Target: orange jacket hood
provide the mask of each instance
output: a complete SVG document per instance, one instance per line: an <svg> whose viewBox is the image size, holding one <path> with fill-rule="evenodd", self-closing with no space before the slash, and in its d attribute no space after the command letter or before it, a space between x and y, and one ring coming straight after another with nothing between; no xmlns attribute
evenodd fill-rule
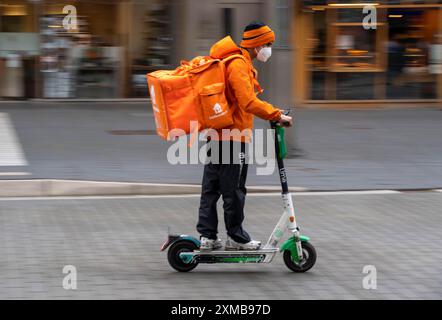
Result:
<svg viewBox="0 0 442 320"><path fill-rule="evenodd" d="M223 59L231 55L236 54L241 54L242 52L240 48L238 47L230 36L226 36L226 37L222 39L213 45L210 50L210 56L215 59Z"/></svg>

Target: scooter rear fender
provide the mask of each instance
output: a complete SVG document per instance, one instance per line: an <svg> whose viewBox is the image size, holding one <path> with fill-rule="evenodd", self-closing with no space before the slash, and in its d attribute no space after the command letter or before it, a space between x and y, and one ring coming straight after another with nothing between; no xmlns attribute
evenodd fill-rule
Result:
<svg viewBox="0 0 442 320"><path fill-rule="evenodd" d="M173 235L169 234L167 239L163 244L161 248L161 251L165 251L169 246L179 241L184 241L184 240L193 242L197 247L200 247L200 241L197 239L191 236L185 235Z"/></svg>

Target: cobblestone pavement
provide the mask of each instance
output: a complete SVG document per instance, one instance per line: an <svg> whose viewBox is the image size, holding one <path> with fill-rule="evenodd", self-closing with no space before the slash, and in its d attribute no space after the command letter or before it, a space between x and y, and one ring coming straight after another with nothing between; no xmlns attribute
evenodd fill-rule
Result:
<svg viewBox="0 0 442 320"><path fill-rule="evenodd" d="M174 272L167 263L166 253L158 251L166 235L167 225L175 232L195 234L194 228L199 197L86 199L0 200L0 299L115 299L365 299L442 299L442 239L440 230L442 223L442 194L434 191L363 195L295 195L294 200L301 230L310 237L318 252L317 266L305 274L293 274L284 265L279 255L271 265L200 265L192 272L185 274ZM255 238L266 240L283 208L279 196L250 196L247 202L245 227ZM78 286L76 290L64 290L62 286L64 265L74 265L77 270ZM363 268L367 265L374 265L377 270L377 290L367 290L362 288Z"/></svg>
<svg viewBox="0 0 442 320"><path fill-rule="evenodd" d="M2 142L4 135L0 135L0 179L11 179L44 178L89 180L180 183L201 184L202 165L172 165L167 162L167 150L170 145L155 135L153 118L148 105L136 103L116 104L61 103L0 104L0 114L4 124L8 118L21 146L13 156L7 154L15 143L4 141L5 146L2 150ZM442 187L442 145L439 140L442 135L442 113L439 109L412 109L342 111L330 110L295 110L296 124L294 134L299 157L285 161L290 185L316 190L377 189L413 189ZM279 185L278 176L258 176L253 165L248 178L249 185ZM256 127L269 127L263 120L256 120ZM29 174L14 176L12 172ZM24 159L17 159L22 153L23 148ZM19 163L28 163L22 167ZM10 165L4 164L8 160Z"/></svg>

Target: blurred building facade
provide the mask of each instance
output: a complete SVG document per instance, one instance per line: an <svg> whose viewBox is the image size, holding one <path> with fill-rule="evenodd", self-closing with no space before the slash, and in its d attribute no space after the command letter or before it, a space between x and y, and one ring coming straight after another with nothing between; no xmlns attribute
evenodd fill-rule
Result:
<svg viewBox="0 0 442 320"><path fill-rule="evenodd" d="M272 58L267 64L259 64L260 82L265 89L264 96L279 106L314 103L325 104L358 101L397 103L402 101L425 102L442 102L442 0L351 1L299 0L106 0L72 0L65 2L54 0L0 0L0 98L132 98L148 96L145 74L153 70L175 68L182 59L190 59L197 55L207 55L212 44L229 33L239 43L244 26L252 20L263 20L276 31L277 37ZM68 3L76 8L78 29L66 30L63 26L67 13L62 10ZM376 28L367 30L363 28L363 5L372 4L376 9L376 22L370 24Z"/></svg>
<svg viewBox="0 0 442 320"><path fill-rule="evenodd" d="M294 43L303 45L297 47L296 76L297 100L321 103L340 101L402 102L442 101L442 1L430 0L340 1L308 0L302 2L302 7L295 11L296 33ZM376 12L376 20L365 20L371 25L365 30L363 22L372 12ZM363 7L371 4L371 9L364 13Z"/></svg>

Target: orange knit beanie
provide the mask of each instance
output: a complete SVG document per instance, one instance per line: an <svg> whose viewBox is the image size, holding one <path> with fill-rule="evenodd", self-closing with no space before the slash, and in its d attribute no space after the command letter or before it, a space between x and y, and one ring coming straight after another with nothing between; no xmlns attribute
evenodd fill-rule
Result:
<svg viewBox="0 0 442 320"><path fill-rule="evenodd" d="M240 44L242 48L252 48L261 46L271 42L275 42L275 36L274 32L270 28L270 27L261 22L253 22L246 26L243 34L243 38Z"/></svg>

